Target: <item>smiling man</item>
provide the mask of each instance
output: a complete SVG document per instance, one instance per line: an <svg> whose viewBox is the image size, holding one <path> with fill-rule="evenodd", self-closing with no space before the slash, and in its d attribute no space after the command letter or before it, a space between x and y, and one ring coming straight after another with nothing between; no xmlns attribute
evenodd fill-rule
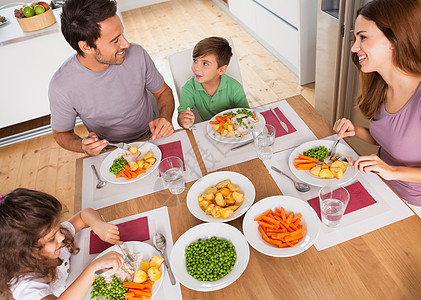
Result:
<svg viewBox="0 0 421 300"><path fill-rule="evenodd" d="M98 155L109 142L130 142L150 136L154 139L171 135L174 131L171 121L174 109L174 100L171 89L167 85L148 54L140 45L129 43L123 35L124 27L117 13L116 1L104 0L67 0L64 6L61 21L62 32L69 45L78 52L66 61L53 76L49 88L49 95L53 135L58 144L66 149L77 152L84 152L90 155ZM88 138L81 138L73 132L77 115L81 118L89 133ZM159 117L155 117L151 103L148 97L148 90L157 98Z"/></svg>

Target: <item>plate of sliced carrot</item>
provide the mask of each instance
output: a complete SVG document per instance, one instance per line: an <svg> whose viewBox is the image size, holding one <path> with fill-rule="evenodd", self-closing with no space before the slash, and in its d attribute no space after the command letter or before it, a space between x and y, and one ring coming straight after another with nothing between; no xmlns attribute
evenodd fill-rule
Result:
<svg viewBox="0 0 421 300"><path fill-rule="evenodd" d="M253 139L252 132L253 128L263 128L265 124L265 119L260 113L248 108L235 108L222 111L210 119L207 124L207 132L210 137L219 142L226 143L242 143Z"/></svg>
<svg viewBox="0 0 421 300"><path fill-rule="evenodd" d="M253 205L246 214L243 220L243 231L246 238L250 245L258 251L264 254L275 257L290 257L302 253L313 245L317 238L320 230L320 220L315 212L308 203L302 200L291 196L273 196L261 200Z"/></svg>
<svg viewBox="0 0 421 300"><path fill-rule="evenodd" d="M117 184L125 184L138 181L153 173L158 166L162 158L162 154L158 146L148 142L138 142L134 143L130 143L130 147L127 151L119 148L115 149L107 155L101 164L100 169L100 174L106 181ZM111 167L115 165L115 160L124 161L122 170L116 174L111 172ZM133 149L133 152L129 151Z"/></svg>
<svg viewBox="0 0 421 300"><path fill-rule="evenodd" d="M304 152L317 147L323 146L329 149L332 147L335 141L331 140L313 140L305 143L299 146L292 151L289 158L289 167L292 173L300 180L311 185L322 187L328 184L333 184L342 185L352 180L357 174L353 167L346 163L343 164L340 176L336 173L334 171L330 172L331 176L322 177L312 174L312 168L320 166L322 170L325 165L328 170L332 164L325 159L325 163L320 161L316 158L308 157L304 155ZM341 142L337 145L336 152L353 160L357 160L358 156L349 146Z"/></svg>

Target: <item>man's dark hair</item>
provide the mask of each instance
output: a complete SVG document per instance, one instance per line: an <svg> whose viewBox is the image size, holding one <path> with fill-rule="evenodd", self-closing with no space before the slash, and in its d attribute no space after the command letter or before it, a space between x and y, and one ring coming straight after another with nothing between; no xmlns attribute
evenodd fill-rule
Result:
<svg viewBox="0 0 421 300"><path fill-rule="evenodd" d="M194 48L193 53L193 58L198 58L206 55L213 54L215 55L218 63L218 68L229 64L230 59L232 55L232 50L227 40L221 37L208 37L198 42Z"/></svg>
<svg viewBox="0 0 421 300"><path fill-rule="evenodd" d="M66 40L72 48L76 50L79 55L84 56L83 52L80 48L78 44L79 41L84 41L92 48L96 49L96 41L100 36L100 27L99 23L115 15L117 10L117 3L113 0L67 0L64 5L61 17L61 30Z"/></svg>

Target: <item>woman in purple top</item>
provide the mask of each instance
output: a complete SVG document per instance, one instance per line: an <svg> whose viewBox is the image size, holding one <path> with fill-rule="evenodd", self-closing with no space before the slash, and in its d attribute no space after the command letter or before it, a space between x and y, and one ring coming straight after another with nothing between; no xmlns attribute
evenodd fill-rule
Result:
<svg viewBox="0 0 421 300"><path fill-rule="evenodd" d="M409 203L421 207L421 48L421 0L374 0L363 7L358 11L355 23L355 41L352 48L352 59L359 70L362 82L361 94L358 99L358 106L364 115L371 120L369 128L353 125L350 120L343 118L336 121L333 128L338 134L338 139L350 136L356 136L369 143L380 146L379 153L366 156L362 156L353 163L355 169L363 173L376 172L393 188L398 195Z"/></svg>

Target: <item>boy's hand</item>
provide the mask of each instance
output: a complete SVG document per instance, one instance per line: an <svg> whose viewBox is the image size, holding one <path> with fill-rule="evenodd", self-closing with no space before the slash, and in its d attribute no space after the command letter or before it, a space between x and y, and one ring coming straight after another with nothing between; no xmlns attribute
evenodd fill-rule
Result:
<svg viewBox="0 0 421 300"><path fill-rule="evenodd" d="M178 115L180 127L181 126L186 129L189 129L192 124L194 123L195 117L193 112L189 110L187 110L185 111L179 112L179 117Z"/></svg>

